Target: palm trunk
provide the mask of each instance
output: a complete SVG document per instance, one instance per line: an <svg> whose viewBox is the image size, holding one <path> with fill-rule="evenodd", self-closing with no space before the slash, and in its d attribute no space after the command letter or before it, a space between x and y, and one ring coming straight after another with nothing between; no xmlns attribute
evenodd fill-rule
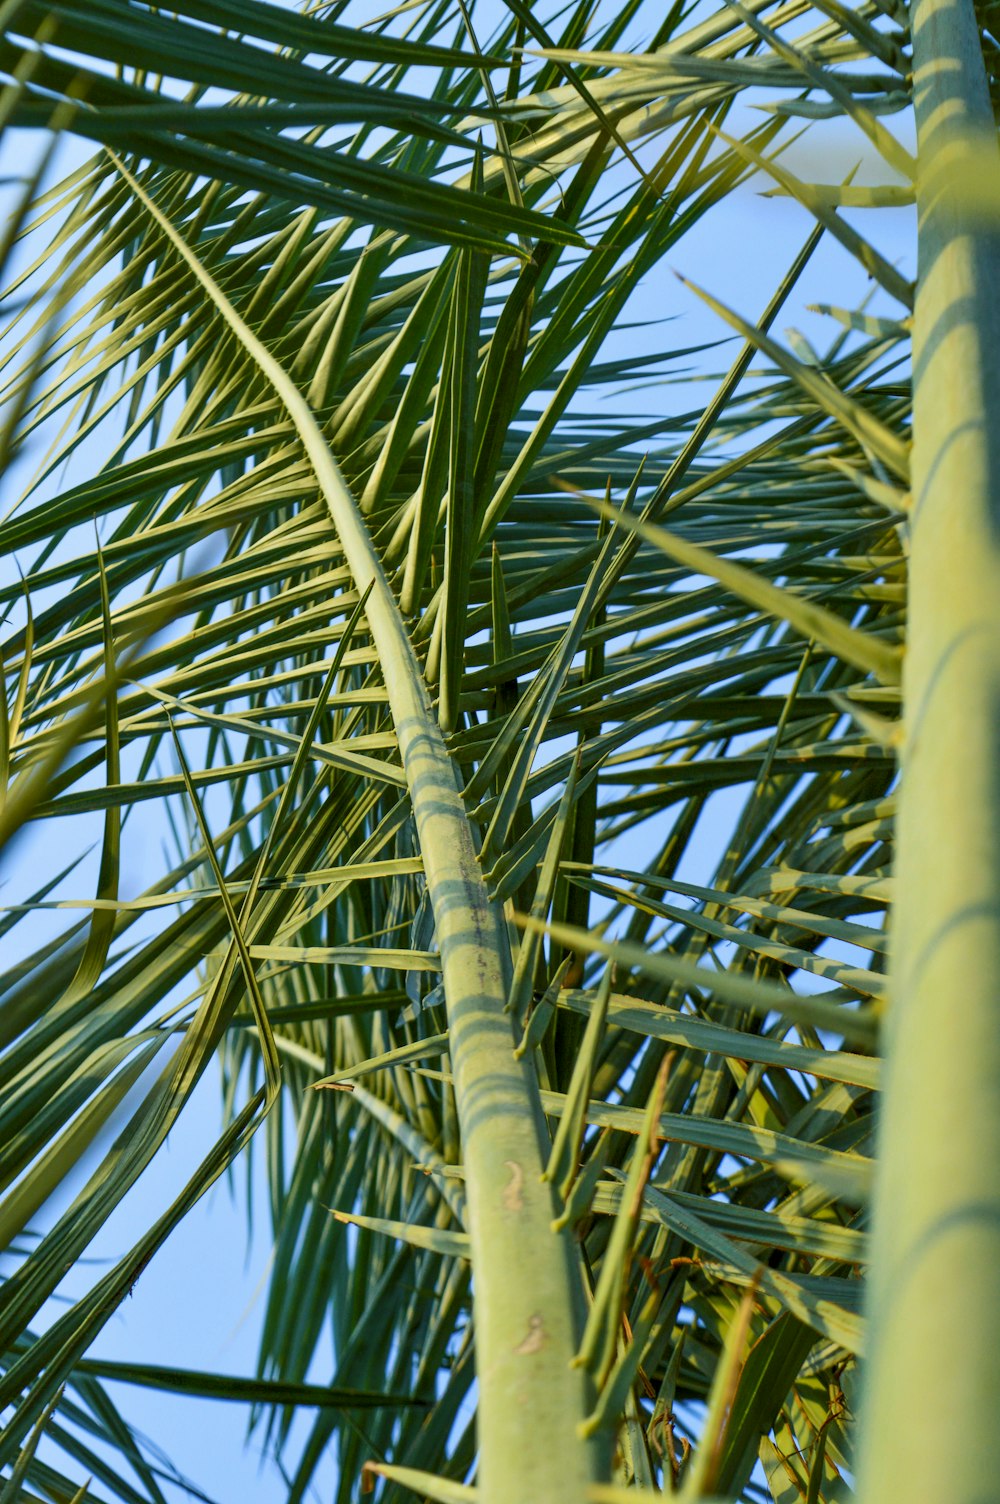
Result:
<svg viewBox="0 0 1000 1504"><path fill-rule="evenodd" d="M893 988L871 1298L872 1337L859 1482L864 1504L901 1500L978 1504L996 1497L1000 1447L996 1409L1000 1386L1000 252L997 213L1000 179L995 130L972 0L914 0L912 22L918 148L919 275L914 334L914 426L910 625L904 685L906 737L901 798Z"/></svg>

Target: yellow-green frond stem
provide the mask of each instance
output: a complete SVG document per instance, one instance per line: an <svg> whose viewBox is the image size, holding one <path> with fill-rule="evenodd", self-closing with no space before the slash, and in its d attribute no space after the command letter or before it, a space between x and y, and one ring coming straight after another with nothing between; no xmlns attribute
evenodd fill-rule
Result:
<svg viewBox="0 0 1000 1504"><path fill-rule="evenodd" d="M479 1467L479 1498L483 1504L549 1504L556 1499L576 1499L603 1473L601 1444L579 1438L576 1427L593 1408L592 1382L572 1364L583 1323L583 1290L573 1244L550 1226L558 1210L551 1185L543 1181L545 1128L538 1089L529 1061L515 1057L511 1015L505 1010L511 979L509 944L501 915L487 893L457 775L402 617L356 500L345 482L312 410L287 373L247 325L203 264L126 167L115 159L121 174L212 300L216 310L280 398L309 458L357 589L366 599L365 612L381 665L424 862L444 980L456 1098L461 1128L476 1305Z"/></svg>

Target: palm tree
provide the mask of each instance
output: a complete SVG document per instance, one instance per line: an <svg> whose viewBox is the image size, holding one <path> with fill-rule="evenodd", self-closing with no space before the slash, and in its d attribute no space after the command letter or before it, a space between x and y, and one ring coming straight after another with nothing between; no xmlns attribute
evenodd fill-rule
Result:
<svg viewBox="0 0 1000 1504"><path fill-rule="evenodd" d="M995 942L993 684L997 313L990 283L997 176L990 20L963 0L918 0L911 29L897 4L806 3L542 8L421 0L360 20L342 4L7 0L2 126L46 143L3 240L7 288L4 461L13 493L0 533L20 569L3 588L2 834L21 882L30 832L71 833L3 921L26 936L2 983L0 1394L11 1495L68 1499L87 1475L104 1497L161 1501L162 1473L109 1401L108 1378L245 1401L279 1454L302 1406L315 1416L287 1489L301 1500L323 1454L336 1453L339 1496L518 1504L650 1496L840 1500L850 1496L886 963L885 911L899 884L885 1151L874 1194L876 1238L862 1497L891 1497L989 1496L994 1352L997 1089L989 989ZM109 1363L85 1355L169 1233L220 1175L265 1154L274 1252L255 1378ZM756 310L733 289L677 290L713 310L733 364L703 392L718 351L629 348L635 294L741 183L761 173L816 221ZM206 1070L221 1069L224 1127L181 1194L84 1293L53 1313L52 1296L164 1144ZM864 268L877 301L857 311L825 303L826 349L771 332L823 236ZM875 186L804 182L785 151L804 119L850 117L890 180ZM911 204L920 209L920 296L854 212ZM684 378L684 411L647 420L600 397ZM131 894L123 855L165 836L169 854L145 892ZM923 1405L949 1417L933 1474L911 1431ZM897 753L905 738L902 864L892 876ZM49 187L53 142L95 143ZM899 693L912 531L914 644ZM885 121L915 107L917 159ZM325 1330L336 1355L327 1383L310 1382ZM961 1027L941 1028L943 995L963 1008ZM909 461L911 326L916 443Z"/></svg>
<svg viewBox="0 0 1000 1504"><path fill-rule="evenodd" d="M900 808L899 897L894 928L894 1008L887 1034L888 1066L871 1308L872 1334L863 1477L871 1499L896 1490L922 1498L945 1488L951 1497L972 1501L996 1486L986 1396L997 1385L996 1328L1000 1304L997 1251L1000 1181L991 1147L1000 1128L1000 1076L994 1019L998 956L996 677L1000 600L996 522L1000 507L1000 249L996 231L1000 184L995 122L975 11L971 7L921 0L912 15L914 100L918 138L919 277L914 329L911 617L905 685L905 737ZM914 1444L913 1407L929 1402L955 1451L948 1460ZM956 1014L942 1030L941 1005Z"/></svg>

